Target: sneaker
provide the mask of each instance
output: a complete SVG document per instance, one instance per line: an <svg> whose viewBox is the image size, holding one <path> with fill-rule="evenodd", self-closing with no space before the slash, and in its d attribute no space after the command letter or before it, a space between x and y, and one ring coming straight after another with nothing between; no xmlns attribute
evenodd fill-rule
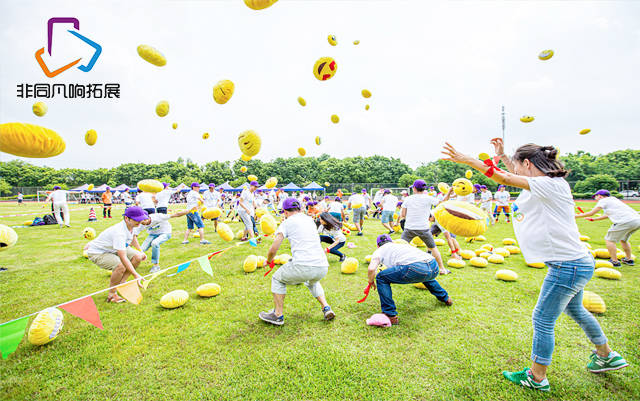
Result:
<svg viewBox="0 0 640 401"><path fill-rule="evenodd" d="M181 244L185 245L189 243L189 242L190 241L186 240L181 243Z"/></svg>
<svg viewBox="0 0 640 401"><path fill-rule="evenodd" d="M391 230L387 233L389 234L393 234L396 232L393 230Z"/></svg>
<svg viewBox="0 0 640 401"><path fill-rule="evenodd" d="M207 240L204 240L200 241L201 246L202 245L206 245L211 244L211 242Z"/></svg>
<svg viewBox="0 0 640 401"><path fill-rule="evenodd" d="M344 255L340 256L339 261L342 262L346 260L346 255L342 254Z"/></svg>
<svg viewBox="0 0 640 401"><path fill-rule="evenodd" d="M609 259L609 262L615 267L620 267L621 265L620 261L616 260L615 261L611 259Z"/></svg>
<svg viewBox="0 0 640 401"><path fill-rule="evenodd" d="M363 233L362 232L358 232L357 235L358 236L363 236Z"/></svg>
<svg viewBox="0 0 640 401"><path fill-rule="evenodd" d="M446 302L445 300L444 302L446 306L452 306L453 302L451 298L449 298L451 297L447 298Z"/></svg>
<svg viewBox="0 0 640 401"><path fill-rule="evenodd" d="M160 270L160 266L159 265L155 265L150 269L149 273L155 273Z"/></svg>
<svg viewBox="0 0 640 401"><path fill-rule="evenodd" d="M282 316L276 316L274 310L271 310L267 312L260 312L259 314L259 318L264 321L271 324L275 325L280 326L284 324L284 317Z"/></svg>
<svg viewBox="0 0 640 401"><path fill-rule="evenodd" d="M626 360L620 356L617 352L611 351L607 357L601 357L594 352L591 356L591 361L587 365L587 369L593 373L597 373L621 369L629 366Z"/></svg>
<svg viewBox="0 0 640 401"><path fill-rule="evenodd" d="M445 268L444 268L438 273L441 275L447 275L451 273L451 271Z"/></svg>
<svg viewBox="0 0 640 401"><path fill-rule="evenodd" d="M389 318L389 319L392 325L397 325L399 321L398 315L392 316L384 314Z"/></svg>
<svg viewBox="0 0 640 401"><path fill-rule="evenodd" d="M623 263L627 265L633 266L634 264L634 260L632 260L634 259L624 258L620 261Z"/></svg>
<svg viewBox="0 0 640 401"><path fill-rule="evenodd" d="M515 384L519 385L523 387L547 392L550 391L550 387L547 377L540 382L536 382L533 378L531 374L530 369L526 368L521 371L515 372L502 371L502 373L505 378Z"/></svg>
<svg viewBox="0 0 640 401"><path fill-rule="evenodd" d="M335 318L335 314L332 310L330 306L325 306L322 310L324 315L324 319L327 321L329 321Z"/></svg>

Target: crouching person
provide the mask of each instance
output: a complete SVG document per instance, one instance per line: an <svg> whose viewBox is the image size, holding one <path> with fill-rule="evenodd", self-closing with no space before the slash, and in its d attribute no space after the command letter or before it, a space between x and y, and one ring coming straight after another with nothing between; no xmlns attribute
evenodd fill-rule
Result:
<svg viewBox="0 0 640 401"><path fill-rule="evenodd" d="M123 221L106 229L95 239L87 244L86 248L89 260L101 268L112 271L109 287L113 287L126 282L129 275L133 275L135 279L141 280L141 277L136 270L139 264L147 258L144 253L134 250L130 245L133 239L133 229L139 226L142 221L149 218L148 214L141 208L136 205L125 210ZM116 288L111 288L106 301L119 303L126 301L117 295Z"/></svg>
<svg viewBox="0 0 640 401"><path fill-rule="evenodd" d="M373 253L368 272L368 279L370 286L378 291L382 312L389 317L392 324L398 324L398 314L392 296L391 283L400 284L421 283L440 301L451 307L453 302L448 294L435 279L439 273L439 267L434 257L410 245L394 243L388 234L383 234L377 237L377 250ZM379 264L383 264L388 267L376 274Z"/></svg>
<svg viewBox="0 0 640 401"><path fill-rule="evenodd" d="M275 239L268 252L267 263L273 266L273 259L285 237L289 240L292 254L292 259L277 270L272 277L272 290L274 302L274 309L266 312L260 312L259 317L264 321L276 325L284 325L283 308L287 285L305 284L311 293L321 305L325 320L332 320L336 316L326 301L320 280L326 276L329 264L319 241L316 226L312 218L301 212L300 202L294 198L286 198L283 203L283 208L285 219L280 225L275 234Z"/></svg>

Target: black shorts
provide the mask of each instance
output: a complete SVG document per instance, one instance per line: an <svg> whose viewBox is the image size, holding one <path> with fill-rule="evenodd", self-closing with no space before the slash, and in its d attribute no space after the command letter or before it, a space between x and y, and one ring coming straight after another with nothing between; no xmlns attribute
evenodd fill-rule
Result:
<svg viewBox="0 0 640 401"><path fill-rule="evenodd" d="M154 208L144 208L146 209L142 209L145 210L150 216L150 214L154 214L156 213L156 209Z"/></svg>
<svg viewBox="0 0 640 401"><path fill-rule="evenodd" d="M158 207L154 210L156 210L156 213L165 214L167 214L167 207Z"/></svg>

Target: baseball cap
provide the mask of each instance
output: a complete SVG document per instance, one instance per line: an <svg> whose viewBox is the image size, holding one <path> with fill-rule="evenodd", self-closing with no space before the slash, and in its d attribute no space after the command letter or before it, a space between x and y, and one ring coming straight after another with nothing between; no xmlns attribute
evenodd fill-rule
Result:
<svg viewBox="0 0 640 401"><path fill-rule="evenodd" d="M337 196L333 199L336 201L341 201L341 198Z"/></svg>
<svg viewBox="0 0 640 401"><path fill-rule="evenodd" d="M330 197L329 196L325 196L324 199L330 199Z"/></svg>
<svg viewBox="0 0 640 401"><path fill-rule="evenodd" d="M293 198L288 198L286 199L285 199L282 206L284 210L299 209L300 209L300 204L297 199Z"/></svg>
<svg viewBox="0 0 640 401"><path fill-rule="evenodd" d="M140 222L149 218L148 213L140 207L136 206L132 206L132 207L127 208L124 213L124 216L129 218L135 221Z"/></svg>
<svg viewBox="0 0 640 401"><path fill-rule="evenodd" d="M215 188L216 185L213 183L209 183L208 187L213 188Z"/></svg>
<svg viewBox="0 0 640 401"><path fill-rule="evenodd" d="M385 189L384 192L384 194L387 194L392 192L388 189Z"/></svg>
<svg viewBox="0 0 640 401"><path fill-rule="evenodd" d="M485 185L481 185L480 188L483 189L487 189L487 186Z"/></svg>
<svg viewBox="0 0 640 401"><path fill-rule="evenodd" d="M397 207L401 207L403 203L403 201L398 201L397 206Z"/></svg>
<svg viewBox="0 0 640 401"><path fill-rule="evenodd" d="M191 188L198 187L200 186L199 183L195 182L194 181L191 185Z"/></svg>
<svg viewBox="0 0 640 401"><path fill-rule="evenodd" d="M425 181L421 179L418 179L414 181L413 186L415 189L420 190L424 190L427 186Z"/></svg>
<svg viewBox="0 0 640 401"><path fill-rule="evenodd" d="M387 234L382 234L378 236L376 240L377 247L379 247L389 242L393 242L392 241L391 237Z"/></svg>
<svg viewBox="0 0 640 401"><path fill-rule="evenodd" d="M162 183L163 187L164 188L170 187L169 186L169 184L165 182Z"/></svg>
<svg viewBox="0 0 640 401"><path fill-rule="evenodd" d="M368 191L366 189L362 189L362 193L366 193Z"/></svg>
<svg viewBox="0 0 640 401"><path fill-rule="evenodd" d="M610 192L610 191L602 189L600 190L599 190L594 194L594 198L597 195L606 196L604 197L609 197L611 195Z"/></svg>
<svg viewBox="0 0 640 401"><path fill-rule="evenodd" d="M53 187L53 190L57 190L62 188L61 187L56 185L56 186Z"/></svg>
<svg viewBox="0 0 640 401"><path fill-rule="evenodd" d="M250 186L254 186L258 187L259 185L260 184L256 181L251 181L250 184Z"/></svg>

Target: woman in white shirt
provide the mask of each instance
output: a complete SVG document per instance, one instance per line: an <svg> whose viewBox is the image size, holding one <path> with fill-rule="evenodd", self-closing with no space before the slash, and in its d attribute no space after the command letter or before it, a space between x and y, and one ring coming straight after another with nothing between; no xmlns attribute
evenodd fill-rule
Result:
<svg viewBox="0 0 640 401"><path fill-rule="evenodd" d="M53 191L47 198L45 202L52 200L53 204L53 209L56 220L61 228L64 226L70 227L70 218L69 211L67 203L67 191L61 189L61 187L57 185L53 187ZM63 216L59 215L62 211Z"/></svg>
<svg viewBox="0 0 640 401"><path fill-rule="evenodd" d="M550 387L545 375L553 354L555 322L563 311L579 324L596 348L596 352L591 355L587 369L595 373L623 368L629 365L618 353L612 351L598 321L582 305L583 289L593 275L595 266L594 260L579 239L579 234L574 215L574 203L569 185L564 179L568 172L557 158L557 149L551 146L527 144L518 148L511 159L504 155L503 141L497 137L491 141L497 153L512 173L487 166L481 161L458 151L447 142L442 153L446 155L448 160L473 167L500 184L518 187L524 189L514 203L514 231L527 262L544 262L548 268L532 318L533 324L532 368L514 372L503 371L504 377L515 384L543 391L549 391Z"/></svg>
<svg viewBox="0 0 640 401"><path fill-rule="evenodd" d="M320 236L320 241L330 245L326 248L326 252L338 256L340 262L344 261L347 257L339 251L346 243L346 238L342 231L342 224L327 212L322 212L319 216L319 221L318 232Z"/></svg>

